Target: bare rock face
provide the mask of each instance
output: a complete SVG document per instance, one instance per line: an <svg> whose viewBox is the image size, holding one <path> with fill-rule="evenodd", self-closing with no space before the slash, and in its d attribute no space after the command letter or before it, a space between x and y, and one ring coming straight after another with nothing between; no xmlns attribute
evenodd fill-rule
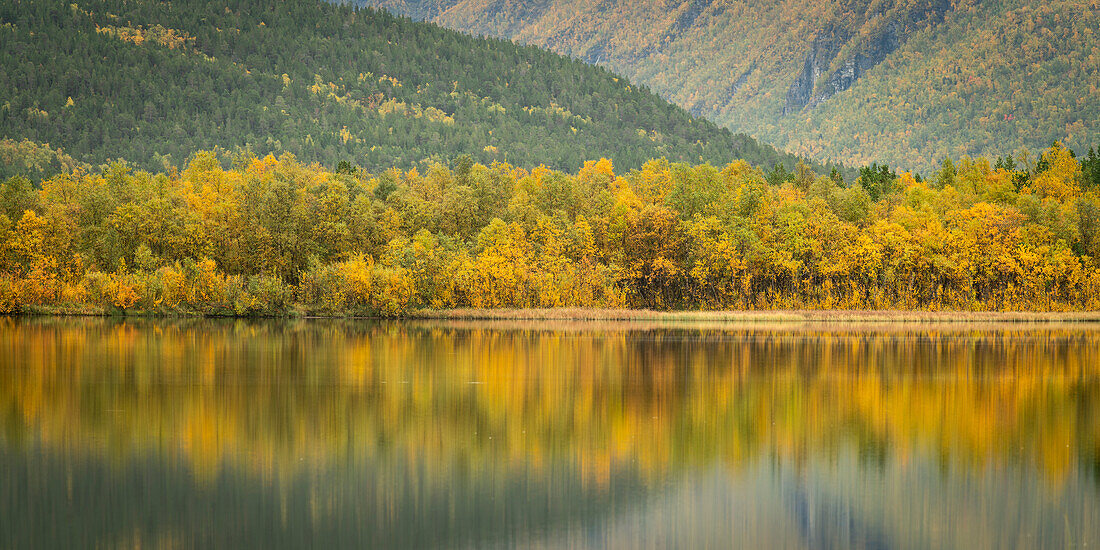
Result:
<svg viewBox="0 0 1100 550"><path fill-rule="evenodd" d="M920 9L915 8L907 13L889 20L882 28L840 62L840 66L822 81L822 76L833 65L840 50L852 38L849 30L838 27L826 28L818 35L806 57L805 65L788 91L783 111L784 115L811 108L848 89L864 74L877 65L901 46L912 32L940 22L951 7L950 0L939 0L931 5Z"/></svg>

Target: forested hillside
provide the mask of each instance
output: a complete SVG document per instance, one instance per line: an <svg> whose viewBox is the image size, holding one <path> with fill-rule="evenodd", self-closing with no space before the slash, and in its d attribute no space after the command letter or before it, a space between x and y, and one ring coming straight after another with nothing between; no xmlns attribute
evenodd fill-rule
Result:
<svg viewBox="0 0 1100 550"><path fill-rule="evenodd" d="M4 141L2 176L16 172L34 176L65 164L54 157L95 164L120 157L149 169L182 164L193 150L250 148L258 154L292 152L301 160L335 166L342 161L374 170L411 166L427 158L446 162L463 153L480 162L507 161L516 165L575 169L588 159L608 157L623 167L637 167L650 158L722 164L741 157L769 167L780 160L793 167L796 160L693 116L610 72L536 48L494 39L480 39L385 13L309 0L280 1L130 0L0 0L0 136Z"/></svg>
<svg viewBox="0 0 1100 550"><path fill-rule="evenodd" d="M780 179L738 161L722 167L651 161L636 171L618 172L608 159L587 163L577 173L478 164L465 157L451 167L434 163L422 171L332 171L302 164L292 156L236 157L230 163L209 152L199 152L181 173L153 174L114 164L100 173L78 172L51 177L37 191L22 177L0 184L0 312L39 311L202 313L219 315L322 314L396 315L418 308L622 307L668 309L799 309L1098 310L1100 301L1100 158L1093 150L1080 161L1058 144L1030 165L980 159L945 164L935 177L924 181L883 168L865 168L853 186L805 168Z"/></svg>
<svg viewBox="0 0 1100 550"><path fill-rule="evenodd" d="M1006 155L1025 147L1037 152L1056 140L1081 151L1097 141L1100 130L1100 7L1094 0L1057 0L1039 3L1022 0L831 0L823 2L736 0L542 0L359 0L469 32L513 38L610 67L698 114L796 153L858 165L878 161L927 173L948 156Z"/></svg>

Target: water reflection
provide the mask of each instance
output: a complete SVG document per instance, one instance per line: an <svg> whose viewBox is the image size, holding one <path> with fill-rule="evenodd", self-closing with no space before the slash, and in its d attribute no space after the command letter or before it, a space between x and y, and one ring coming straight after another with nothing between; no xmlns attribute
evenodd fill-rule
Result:
<svg viewBox="0 0 1100 550"><path fill-rule="evenodd" d="M0 546L287 546L635 548L694 547L888 548L927 547L1071 547L1100 544L1100 327L1081 325L743 325L684 325L560 323L414 323L50 320L0 320Z"/></svg>

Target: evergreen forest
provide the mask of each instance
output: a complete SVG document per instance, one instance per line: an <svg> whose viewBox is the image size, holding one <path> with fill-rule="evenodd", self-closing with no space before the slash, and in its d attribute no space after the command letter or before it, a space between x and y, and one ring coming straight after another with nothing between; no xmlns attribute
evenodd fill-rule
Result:
<svg viewBox="0 0 1100 550"><path fill-rule="evenodd" d="M650 158L721 165L742 157L758 165L794 167L798 159L690 115L645 89L605 70L540 49L503 40L476 38L383 12L308 0L277 1L137 0L1 0L0 9L0 139L0 176L21 174L37 180L80 163L96 166L119 158L148 171L186 163L193 150L254 150L258 155L292 153L300 160L334 166L343 161L378 172L394 166L408 169L426 160L447 163L463 153L482 163L505 162L518 166L576 170L587 159L607 157L623 168L638 168Z"/></svg>

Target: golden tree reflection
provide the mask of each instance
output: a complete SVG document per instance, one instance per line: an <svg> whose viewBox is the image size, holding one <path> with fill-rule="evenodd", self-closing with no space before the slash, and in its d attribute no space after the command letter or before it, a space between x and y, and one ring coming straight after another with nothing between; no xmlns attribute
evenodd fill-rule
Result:
<svg viewBox="0 0 1100 550"><path fill-rule="evenodd" d="M721 463L734 470L771 455L795 464L853 449L868 460L910 461L913 453L937 453L947 465L970 468L1019 464L1039 470L1056 486L1075 468L1095 463L1100 453L1100 327L1084 325L737 325L397 323L197 321L0 320L0 400L6 445L28 441L63 450L124 458L148 454L182 458L209 480L226 462L266 477L348 457L423 461L427 483L455 468L539 468L563 460L574 464L590 484L605 484L616 464L630 464L655 481L687 466Z"/></svg>

